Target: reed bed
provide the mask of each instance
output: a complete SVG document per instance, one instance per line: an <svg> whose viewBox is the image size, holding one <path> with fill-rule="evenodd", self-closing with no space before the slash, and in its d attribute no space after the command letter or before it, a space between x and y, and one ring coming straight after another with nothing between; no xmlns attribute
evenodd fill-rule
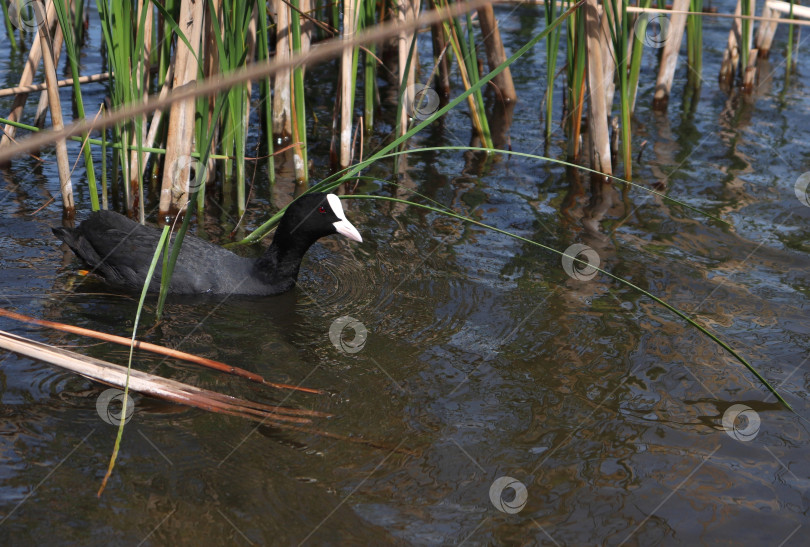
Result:
<svg viewBox="0 0 810 547"><path fill-rule="evenodd" d="M9 48L20 53L28 46L28 62L16 90L14 106L6 117L0 149L11 146L17 130L37 126L19 119L28 94L43 89L41 102L49 107L54 130L64 125L55 76L59 54L71 78L60 83L71 87L77 118L104 116L96 105L86 113L82 87L104 80L112 111L231 74L253 64L307 56L312 44L334 37L351 39L357 32L387 22L415 21L424 8L418 0L379 1L359 0L314 4L309 0L278 0L269 3L243 0L96 1L98 24L89 28L101 36L108 75L82 75L78 65L91 6L82 0L13 0L2 8ZM314 122L307 112L308 94L306 62L258 79L256 88L248 79L212 97L198 97L172 103L168 109L133 115L100 135L82 134L81 157L92 210L120 202L128 213L144 222L148 207L157 206L160 219L183 213L192 194L201 214L211 194L220 196L220 207L242 217L250 199L249 156L267 162L269 183L275 182L278 155L291 162L298 194L309 188L309 140ZM587 0L545 38L547 86L541 115L547 147L555 129L554 85L558 80L558 60L563 46L565 84L561 114L568 160L582 162L582 119L588 119L587 166L611 176L619 159L626 179L632 179L633 113L636 104L644 47L662 47L654 105L666 109L683 33L687 40L688 94L698 90L702 81L703 0L676 0L670 11L651 1ZM505 104L517 101L492 4L484 4L473 13L445 17L431 28L432 64L418 57L420 33L408 29L387 42L347 48L333 61L339 74L333 129L333 168L339 171L371 156L361 145L378 127L380 108L391 109L396 117L393 139L400 138L436 111L434 95L446 103L453 82L464 91L477 88L485 58L491 71L503 67L487 88L478 88L465 97L474 142L489 150L494 147L484 93ZM721 85L751 90L758 55L767 56L780 12L786 21L796 20L794 3L766 1L759 17L754 14L754 1L739 0L720 77ZM64 140L55 142L65 212L69 217L74 209L72 167L78 158L68 158ZM396 75L397 105L381 104L378 77ZM567 1L542 3L547 26L576 3ZM794 68L793 24L788 25L787 73ZM611 158L611 127L617 131L622 153ZM33 88L34 68L44 62L45 83ZM449 0L433 0L429 7L446 11L453 3ZM393 66L384 66L381 60L391 48L396 51ZM160 180L160 187L152 194L144 181ZM263 143L260 149L246 150L250 141Z"/></svg>

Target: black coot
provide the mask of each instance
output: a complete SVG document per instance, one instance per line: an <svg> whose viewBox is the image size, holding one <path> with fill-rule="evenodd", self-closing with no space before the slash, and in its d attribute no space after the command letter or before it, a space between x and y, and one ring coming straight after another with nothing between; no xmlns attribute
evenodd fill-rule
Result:
<svg viewBox="0 0 810 547"><path fill-rule="evenodd" d="M337 233L359 242L363 241L360 234L346 218L339 198L335 194L313 193L301 197L290 206L282 217L271 244L261 258L255 259L241 257L223 248L191 235L184 238L171 280L170 294L217 294L274 295L287 291L294 286L304 254L315 241L322 237ZM53 232L97 273L101 274L109 283L124 288L139 289L143 286L161 231L155 228L144 226L118 213L104 210L93 213L75 229L53 228ZM153 292L160 289L161 268L158 264L150 288Z"/></svg>

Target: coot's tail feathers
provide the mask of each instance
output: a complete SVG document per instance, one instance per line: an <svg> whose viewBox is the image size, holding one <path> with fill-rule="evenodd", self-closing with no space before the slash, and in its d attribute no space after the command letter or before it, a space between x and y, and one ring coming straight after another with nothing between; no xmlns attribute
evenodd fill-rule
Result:
<svg viewBox="0 0 810 547"><path fill-rule="evenodd" d="M99 274L114 282L120 276L116 270L105 263L91 243L84 237L79 229L60 227L53 227L52 230L55 235L65 243L78 257Z"/></svg>

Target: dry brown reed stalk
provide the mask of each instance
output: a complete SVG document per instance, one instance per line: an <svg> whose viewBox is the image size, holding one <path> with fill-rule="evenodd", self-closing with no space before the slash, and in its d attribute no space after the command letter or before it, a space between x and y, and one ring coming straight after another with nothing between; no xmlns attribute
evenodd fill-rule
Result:
<svg viewBox="0 0 810 547"><path fill-rule="evenodd" d="M132 346L137 349L191 362L205 367L235 375L278 389L284 389L316 394L324 394L322 390L268 381L258 374L214 360L209 359L177 350L146 342L138 341L133 342L131 339L72 325L35 318L0 308L0 316L27 323L46 327L64 332L85 336L128 347Z"/></svg>

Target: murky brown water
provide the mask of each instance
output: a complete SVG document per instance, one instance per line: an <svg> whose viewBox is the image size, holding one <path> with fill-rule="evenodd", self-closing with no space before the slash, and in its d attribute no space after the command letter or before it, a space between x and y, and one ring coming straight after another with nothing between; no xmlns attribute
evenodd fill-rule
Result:
<svg viewBox="0 0 810 547"><path fill-rule="evenodd" d="M701 333L639 294L600 275L578 282L564 273L559 257L506 237L437 216L382 202L352 202L348 214L365 238L362 245L327 240L311 250L297 291L274 299L171 300L166 321L143 338L255 371L271 379L330 390L325 396L278 393L172 361L139 353L136 367L243 397L331 412L319 428L385 444L386 449L273 428L138 397L113 477L102 498L95 497L114 443L115 428L100 419L95 402L106 388L33 360L0 352L0 540L4 544L389 544L665 544L726 543L801 545L806 537L810 464L808 385L810 248L810 208L794 194L794 183L810 166L809 79L800 73L785 87L781 29L769 65L775 75L751 104L725 96L714 83L728 23L707 19L705 84L695 113L685 113L680 96L686 68L680 67L668 114L650 112L655 52L647 51L634 145L648 141L635 177L642 184L664 183L668 194L725 219L727 227L641 192L601 187L592 202L590 181L576 181L560 167L519 158L490 161L459 151L411 155L406 186L489 223L562 250L577 242L595 249L604 268L658 295L712 329L775 384L795 410L789 413L738 363ZM21 313L124 335L130 332L136 303L96 282L76 286L76 262L62 252L48 227L60 224L59 200L39 210L59 188L50 152L44 165L23 158L2 174L0 190L0 301ZM537 110L544 81L544 49L539 48L513 71L520 96L510 134L512 150L542 152ZM0 328L122 364L128 351L0 319ZM541 8L501 8L501 32L513 50L542 25ZM341 316L352 316L369 330L364 348L354 353L338 350L329 339L330 326ZM413 144L469 144L469 122L462 109ZM328 141L321 126L310 154L323 173ZM326 68L311 73L325 98L335 89ZM13 85L18 59L0 64L5 86ZM77 203L89 210L82 172L76 171ZM739 412L750 420L724 431L722 417ZM314 104L313 112L328 120L331 104ZM259 207L268 210L267 188L259 185ZM365 189L408 194L382 183ZM373 171L383 181L391 170L387 164ZM559 133L549 154L560 157Z"/></svg>

